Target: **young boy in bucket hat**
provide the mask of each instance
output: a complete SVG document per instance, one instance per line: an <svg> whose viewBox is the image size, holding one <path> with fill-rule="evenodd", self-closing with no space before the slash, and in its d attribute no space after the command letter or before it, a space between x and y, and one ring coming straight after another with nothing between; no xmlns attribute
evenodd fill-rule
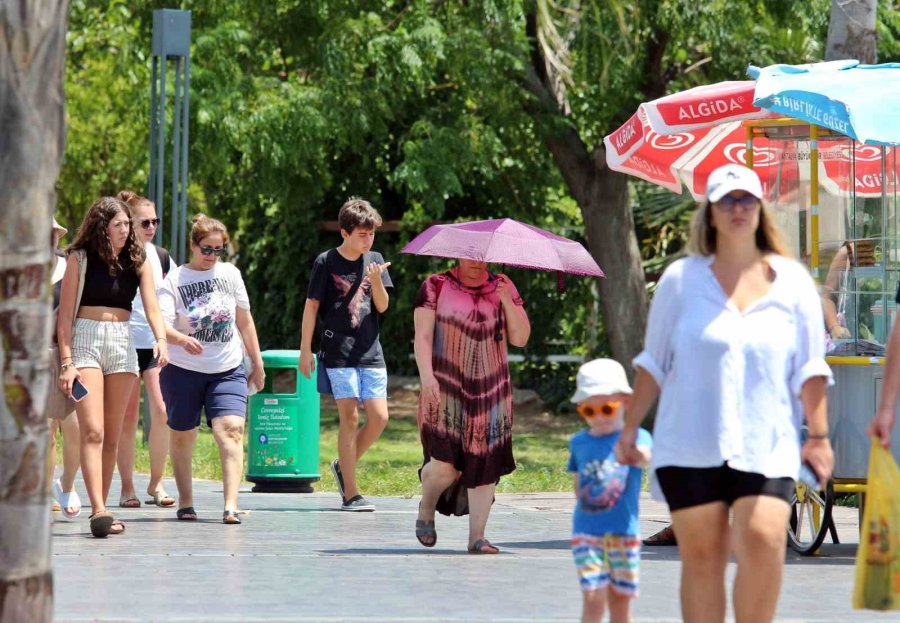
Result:
<svg viewBox="0 0 900 623"><path fill-rule="evenodd" d="M583 594L582 623L600 623L608 603L611 623L630 622L630 602L638 593L640 547L638 513L638 507L643 468L650 461L651 437L647 430L640 429L637 441L638 448L644 457L644 464L638 467L619 464L613 451L624 424L624 409L632 392L623 367L613 359L596 359L582 365L578 371L576 391L571 400L589 427L571 438L568 470L574 474L574 485L577 501L573 518L572 548Z"/></svg>

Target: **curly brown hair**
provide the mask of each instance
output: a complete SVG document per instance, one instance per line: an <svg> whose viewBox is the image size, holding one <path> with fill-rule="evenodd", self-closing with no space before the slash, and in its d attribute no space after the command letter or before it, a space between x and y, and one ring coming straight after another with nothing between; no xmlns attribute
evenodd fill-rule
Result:
<svg viewBox="0 0 900 623"><path fill-rule="evenodd" d="M67 253L76 250L83 250L88 253L93 253L100 257L108 266L110 275L115 276L120 271L126 268L132 268L137 271L143 263L146 258L143 245L138 242L133 226L130 228L128 238L125 245L126 254L130 261L130 266L122 266L112 247L107 231L108 225L120 212L124 212L132 220L132 213L130 208L125 202L113 197L100 197L89 209L77 232L75 239L66 249Z"/></svg>

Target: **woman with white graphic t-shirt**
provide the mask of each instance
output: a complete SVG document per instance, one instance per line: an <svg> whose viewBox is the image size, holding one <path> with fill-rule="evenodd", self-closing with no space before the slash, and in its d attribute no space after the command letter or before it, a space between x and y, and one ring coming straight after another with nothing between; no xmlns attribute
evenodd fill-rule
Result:
<svg viewBox="0 0 900 623"><path fill-rule="evenodd" d="M227 230L221 222L200 214L194 220L191 235L191 260L186 264L176 268L168 275L158 295L171 347L170 364L160 372L160 380L168 418L172 463L178 494L177 518L181 520L197 520L192 495L192 454L203 410L219 448L223 475L224 505L223 524L239 524L237 498L243 471L243 436L249 383L260 389L265 382L259 345L247 294L240 271L232 264L219 261L229 240ZM253 371L248 377L244 369L242 341L253 363Z"/></svg>

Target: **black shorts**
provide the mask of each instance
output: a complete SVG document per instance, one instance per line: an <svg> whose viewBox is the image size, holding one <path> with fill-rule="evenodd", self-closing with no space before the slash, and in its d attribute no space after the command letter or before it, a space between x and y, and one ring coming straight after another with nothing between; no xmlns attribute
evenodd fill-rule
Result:
<svg viewBox="0 0 900 623"><path fill-rule="evenodd" d="M761 474L736 470L724 463L720 467L696 468L671 466L661 467L656 470L656 475L669 507L673 511L714 502L724 502L728 507L741 497L764 495L779 498L790 504L795 488L795 481L790 477L768 478Z"/></svg>
<svg viewBox="0 0 900 623"><path fill-rule="evenodd" d="M146 371L158 367L158 358L154 357L152 348L138 348L136 350L138 359L139 375Z"/></svg>

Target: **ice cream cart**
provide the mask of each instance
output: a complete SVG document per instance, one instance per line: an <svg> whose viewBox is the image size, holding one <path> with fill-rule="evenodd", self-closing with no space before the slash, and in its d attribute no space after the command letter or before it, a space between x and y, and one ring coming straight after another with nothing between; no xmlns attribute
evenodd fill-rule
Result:
<svg viewBox="0 0 900 623"><path fill-rule="evenodd" d="M865 432L880 398L886 344L898 309L895 299L900 275L900 148L887 145L866 145L841 134L794 119L745 121L749 159L756 144L765 144L767 166L757 167L779 224L796 256L806 262L820 286L825 323L827 358L836 380L828 395L829 432L835 455L834 477L825 490L814 490L799 482L795 493L789 532L790 546L802 554L814 554L828 534L838 540L830 515L836 494L855 493L864 496L870 441ZM893 436L893 454L900 455L900 435Z"/></svg>

